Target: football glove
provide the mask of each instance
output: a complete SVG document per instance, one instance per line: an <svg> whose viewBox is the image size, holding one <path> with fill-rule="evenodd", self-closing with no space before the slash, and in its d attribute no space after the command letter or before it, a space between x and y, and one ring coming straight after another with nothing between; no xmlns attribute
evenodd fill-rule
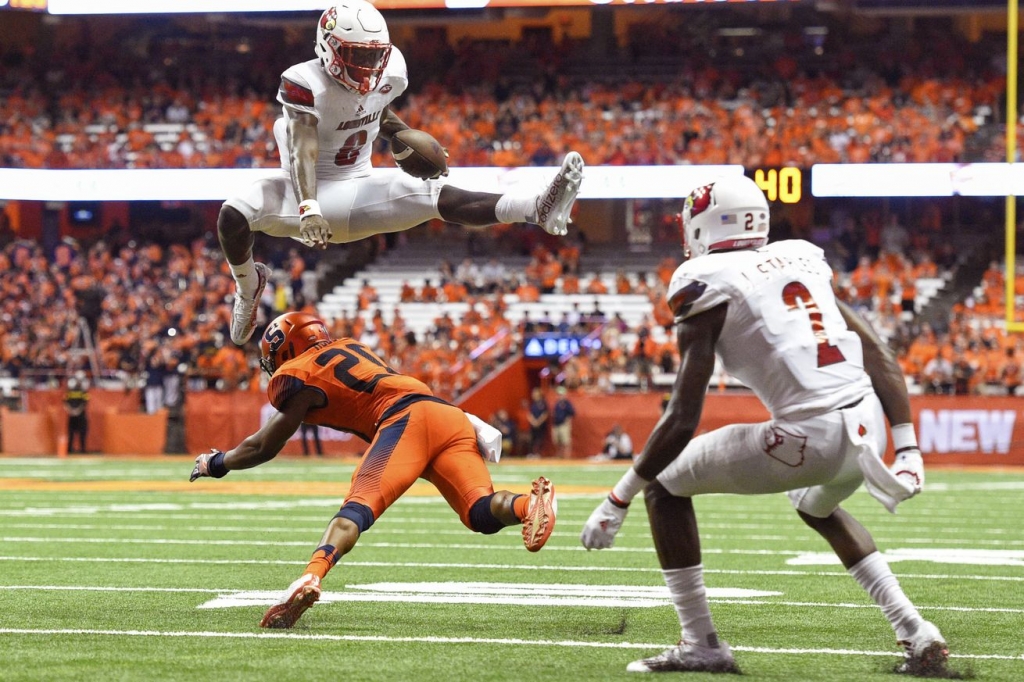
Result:
<svg viewBox="0 0 1024 682"><path fill-rule="evenodd" d="M922 492L925 479L925 475L921 451L917 448L906 447L895 458L894 464L890 467L890 471L900 480L906 483L912 491L908 497L912 497Z"/></svg>
<svg viewBox="0 0 1024 682"><path fill-rule="evenodd" d="M330 225L322 215L306 215L300 219L299 226L299 233L301 241L307 246L325 249L332 236L332 231Z"/></svg>
<svg viewBox="0 0 1024 682"><path fill-rule="evenodd" d="M211 471L211 460L218 455L223 456L224 453L218 449L214 448L210 452L201 454L196 458L194 467L190 476L189 482L193 482L199 478L204 477L222 478L228 472L223 469L223 463L220 464L221 471Z"/></svg>
<svg viewBox="0 0 1024 682"><path fill-rule="evenodd" d="M613 504L610 498L606 498L592 513L585 524L580 537L582 545L589 550L609 548L614 544L615 537L621 526L628 511L628 507L621 507Z"/></svg>

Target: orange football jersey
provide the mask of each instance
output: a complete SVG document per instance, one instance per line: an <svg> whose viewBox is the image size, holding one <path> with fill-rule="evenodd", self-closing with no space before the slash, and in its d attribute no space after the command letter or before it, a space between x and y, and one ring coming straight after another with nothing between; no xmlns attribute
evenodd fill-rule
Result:
<svg viewBox="0 0 1024 682"><path fill-rule="evenodd" d="M318 389L327 401L325 406L310 411L305 419L307 423L321 425L355 434L368 441L372 438L385 411L403 397L414 395L433 396L427 385L414 378L400 374L389 366L365 345L351 338L343 338L316 349L311 349L288 361L276 370L268 385L268 397L275 408L280 409L291 396L306 388Z"/></svg>

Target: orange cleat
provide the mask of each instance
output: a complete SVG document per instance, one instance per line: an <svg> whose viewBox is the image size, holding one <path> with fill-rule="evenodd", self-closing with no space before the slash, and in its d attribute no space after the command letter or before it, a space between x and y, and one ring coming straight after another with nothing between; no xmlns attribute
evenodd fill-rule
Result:
<svg viewBox="0 0 1024 682"><path fill-rule="evenodd" d="M282 600L270 608L264 615L258 626L265 628L284 629L291 628L304 612L314 605L321 596L320 577L312 574L305 574L290 585Z"/></svg>
<svg viewBox="0 0 1024 682"><path fill-rule="evenodd" d="M526 515L523 519L523 528L522 533L525 546L530 552L535 552L541 549L550 537L556 522L557 503L555 499L555 492L553 484L544 477L538 477L532 484L532 489Z"/></svg>

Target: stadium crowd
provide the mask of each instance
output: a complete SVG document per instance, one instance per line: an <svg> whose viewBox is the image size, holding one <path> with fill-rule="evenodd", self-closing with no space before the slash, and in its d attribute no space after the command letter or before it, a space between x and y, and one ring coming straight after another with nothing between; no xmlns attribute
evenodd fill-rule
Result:
<svg viewBox="0 0 1024 682"><path fill-rule="evenodd" d="M455 164L466 166L551 165L568 149L579 150L591 165L742 163L748 167L841 162L999 161L1005 158L998 117L1005 79L994 42L954 40L956 48L932 52L927 31L907 36L898 47L875 36L869 53L857 49L865 39L847 42L835 26L824 48L787 37L741 48L723 42L713 45L679 27L636 32L618 63L571 69L588 60L587 45L465 41L455 46L426 42L408 47L412 89L398 101L397 113L412 126L425 129L446 145ZM65 49L38 53L12 45L0 56L0 166L36 168L142 168L275 167L280 163L271 127L280 110L273 97L283 66L313 57L305 41L291 44L280 34L268 33L259 49L141 37L127 44L133 59L118 59L116 40L105 43L64 26L67 49L81 59L64 59ZM383 141L375 154L376 165L394 165Z"/></svg>
<svg viewBox="0 0 1024 682"><path fill-rule="evenodd" d="M640 388L651 389L653 374L674 374L678 360L664 293L679 258L666 256L652 272L616 272L612 278L580 268L585 255L578 242L566 241L557 251L535 244L528 265L520 271L508 268L497 258L440 263L441 276L418 287L405 283L387 323L372 280L364 280L356 307L328 320L333 337L354 337L375 348L396 369L425 381L440 396L456 398L520 348L530 333L559 332L599 340L549 370L557 383L574 389L616 391L615 376L637 376ZM158 393L171 377L185 389L260 388L256 343L241 349L227 341L232 286L221 255L210 239L197 239L187 245L131 241L119 245L99 241L86 248L66 239L48 254L36 242L14 241L0 252L0 373L45 384L81 370L92 371L78 318L85 321L105 376ZM1024 346L1018 335L1007 335L1001 322L1005 287L1000 263L993 263L973 294L955 305L945 326L937 328L922 320L915 305L917 281L946 277L956 262L937 262L929 250L891 251L891 233L903 231L895 222L882 231L886 247L873 254L862 249L853 269L844 268L841 234L830 246L840 295L867 316L896 352L916 391L940 393L1015 393L1021 381ZM523 316L514 323L507 317L508 301L539 301L542 293L642 294L652 302L652 315L631 326L618 314L579 305L560 315ZM261 299L262 323L288 309L316 311L313 295L302 276L308 264L293 247L270 261L276 274ZM443 311L425 333L416 334L405 325L401 303L470 303L466 312ZM1015 280L1016 295L1024 296L1023 272Z"/></svg>

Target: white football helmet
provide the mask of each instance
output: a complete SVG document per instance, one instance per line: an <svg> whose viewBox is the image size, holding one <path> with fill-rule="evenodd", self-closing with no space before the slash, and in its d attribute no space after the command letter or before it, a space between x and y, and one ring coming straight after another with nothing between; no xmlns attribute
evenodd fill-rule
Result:
<svg viewBox="0 0 1024 682"><path fill-rule="evenodd" d="M683 248L686 258L695 258L715 251L758 248L767 244L769 228L769 207L764 194L754 181L744 176L738 176L718 180L710 184L698 187L689 194L680 215Z"/></svg>
<svg viewBox="0 0 1024 682"><path fill-rule="evenodd" d="M388 62L392 48L387 27L383 17L375 7L364 0L343 0L324 11L319 21L315 50L325 71L338 83L361 94L365 94L376 88Z"/></svg>

